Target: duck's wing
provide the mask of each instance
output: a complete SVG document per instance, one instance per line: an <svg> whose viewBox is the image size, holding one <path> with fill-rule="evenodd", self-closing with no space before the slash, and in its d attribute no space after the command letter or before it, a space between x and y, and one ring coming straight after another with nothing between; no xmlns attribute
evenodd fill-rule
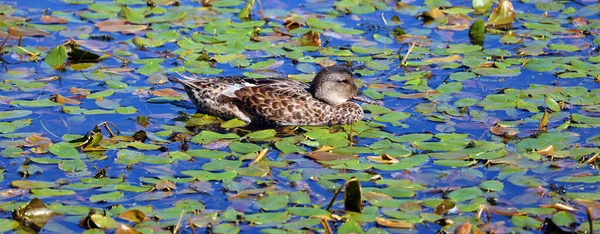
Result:
<svg viewBox="0 0 600 234"><path fill-rule="evenodd" d="M313 96L308 93L309 87L310 85L293 80L274 78L267 78L255 79L245 78L234 84L232 84L225 90L223 90L221 94L225 96L235 98L240 97L244 95L248 92L256 92L273 93L273 94L277 93L282 96L296 97L300 98L308 96L308 97ZM235 93L239 90L247 90L245 91L240 91L240 93Z"/></svg>
<svg viewBox="0 0 600 234"><path fill-rule="evenodd" d="M233 92L235 101L237 107L252 116L252 119L258 123L280 125L304 125L303 121L314 117L319 118L324 110L324 104L313 98L311 94L302 86L286 86L279 83L276 85L261 85L249 86L238 89Z"/></svg>
<svg viewBox="0 0 600 234"><path fill-rule="evenodd" d="M178 78L171 76L167 76L170 81L182 84L185 88L198 89L203 89L210 88L220 93L227 88L231 88L229 92L237 90L244 87L263 86L273 87L275 89L286 89L290 90L292 89L300 91L304 90L308 91L309 87L309 84L290 79L272 78L261 78L259 79L247 78L240 76L233 76L209 78L195 78L184 75L178 72L175 72L182 78ZM225 96L231 96L230 94Z"/></svg>
<svg viewBox="0 0 600 234"><path fill-rule="evenodd" d="M235 76L216 78L198 78L198 79L185 76L179 73L178 73L182 78L177 78L172 76L168 76L169 80L183 85L186 90L190 89L194 90L201 90L208 89L212 90L218 94L228 87L235 84L244 83L244 77Z"/></svg>
<svg viewBox="0 0 600 234"><path fill-rule="evenodd" d="M295 80L288 79L274 78L267 78L255 79L247 78L243 81L253 84L258 85L268 85L273 87L286 88L290 88L307 89L309 88L309 84L300 82Z"/></svg>
<svg viewBox="0 0 600 234"><path fill-rule="evenodd" d="M294 80L273 78L253 79L241 77L229 77L207 78L195 79L179 74L182 78L168 77L172 81L182 84L191 100L198 108L202 112L226 118L238 117L248 123L253 119L270 124L284 125L285 118L294 115L294 112L299 109L297 106L306 101L312 99L312 95L308 91L309 85Z"/></svg>
<svg viewBox="0 0 600 234"><path fill-rule="evenodd" d="M333 106L314 98L307 88L309 86L288 86L280 82L275 84L266 84L242 87L233 92L232 102L242 111L250 116L253 122L258 123L283 126L288 125L324 125L345 124L358 121L364 117L364 115L361 107L355 103L351 102L346 102L340 105Z"/></svg>
<svg viewBox="0 0 600 234"><path fill-rule="evenodd" d="M276 78L263 78L259 79L244 79L245 87L261 87L260 90L266 92L273 92L280 93L283 95L287 95L297 97L301 97L306 95L309 90L309 84L303 83L295 80Z"/></svg>

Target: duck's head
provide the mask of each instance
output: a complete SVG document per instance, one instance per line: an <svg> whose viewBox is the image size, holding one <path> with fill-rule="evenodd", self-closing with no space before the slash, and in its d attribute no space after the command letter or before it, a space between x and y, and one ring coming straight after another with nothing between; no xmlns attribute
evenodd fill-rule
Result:
<svg viewBox="0 0 600 234"><path fill-rule="evenodd" d="M325 67L317 73L310 86L310 91L314 97L322 101L331 105L339 105L355 97L357 93L357 88L355 84L354 77L350 70L339 66L333 66L329 67Z"/></svg>

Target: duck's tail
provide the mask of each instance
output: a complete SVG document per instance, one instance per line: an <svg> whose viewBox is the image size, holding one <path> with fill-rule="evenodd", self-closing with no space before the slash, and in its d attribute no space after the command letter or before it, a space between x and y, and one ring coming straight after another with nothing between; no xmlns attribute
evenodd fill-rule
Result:
<svg viewBox="0 0 600 234"><path fill-rule="evenodd" d="M181 80L178 78L170 75L166 75L169 81L177 83L181 83Z"/></svg>
<svg viewBox="0 0 600 234"><path fill-rule="evenodd" d="M180 78L174 76L168 75L166 75L169 81L181 84L185 86L186 85L191 85L192 83L192 81L198 80L198 79L191 77L185 75L181 73L176 71L177 72L174 72L178 74Z"/></svg>
<svg viewBox="0 0 600 234"><path fill-rule="evenodd" d="M185 80L196 80L199 78L190 77L183 74L177 71L174 72L179 75L179 76Z"/></svg>

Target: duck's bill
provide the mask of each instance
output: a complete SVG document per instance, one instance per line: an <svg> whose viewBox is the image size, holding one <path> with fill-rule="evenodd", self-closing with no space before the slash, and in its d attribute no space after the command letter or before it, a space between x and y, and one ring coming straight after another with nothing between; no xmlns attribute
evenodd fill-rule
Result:
<svg viewBox="0 0 600 234"><path fill-rule="evenodd" d="M354 100L370 104L377 105L383 105L383 102L378 100L374 100L362 94L358 94L354 96L353 95L352 100Z"/></svg>

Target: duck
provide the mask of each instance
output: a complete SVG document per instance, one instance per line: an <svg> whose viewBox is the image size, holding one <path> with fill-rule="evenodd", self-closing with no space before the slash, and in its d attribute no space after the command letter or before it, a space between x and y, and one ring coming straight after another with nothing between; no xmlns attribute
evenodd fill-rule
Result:
<svg viewBox="0 0 600 234"><path fill-rule="evenodd" d="M365 115L360 105L349 100L355 100L370 103L377 103L362 95L357 95L358 91L353 74L349 69L341 66L331 66L322 68L309 84L285 78L262 78L256 79L238 76L196 79L179 74L183 78L169 77L170 81L181 84L192 102L197 107L199 112L219 117L226 120L236 118L243 121L248 125L291 126L324 126L348 124L362 120Z"/></svg>

